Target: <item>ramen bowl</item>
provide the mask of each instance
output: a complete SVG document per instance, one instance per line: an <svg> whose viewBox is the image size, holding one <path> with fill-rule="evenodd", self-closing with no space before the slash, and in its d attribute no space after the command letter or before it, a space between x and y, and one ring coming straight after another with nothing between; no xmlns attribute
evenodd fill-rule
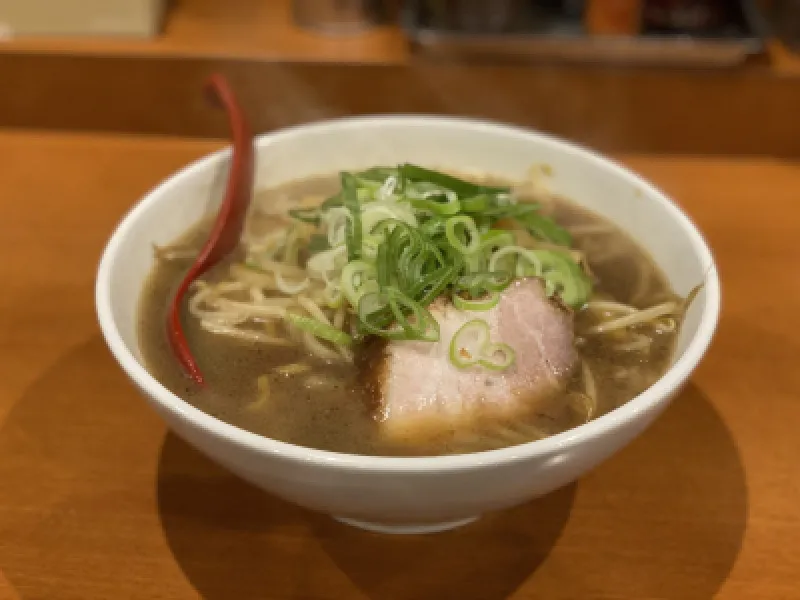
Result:
<svg viewBox="0 0 800 600"><path fill-rule="evenodd" d="M515 506L569 484L628 444L653 422L685 384L709 346L717 324L720 302L719 280L710 250L691 220L659 190L630 171L590 151L537 132L494 123L439 117L386 116L335 120L296 127L261 136L257 141L256 187L272 186L317 174L405 162L442 166L461 172L481 172L519 181L534 164L548 164L547 186L615 223L646 249L664 273L676 293L684 296L701 281L704 285L687 311L670 368L656 383L624 405L581 426L541 440L496 450L469 454L410 458L366 456L334 453L289 444L247 432L196 409L161 385L146 369L137 337L139 297L153 264L153 244L168 244L219 203L216 181L230 159L230 150L220 151L186 167L153 190L130 211L113 234L102 256L96 283L96 306L100 327L111 352L135 386L177 435L219 464L267 492L301 506L371 530L396 533L436 532L465 524L483 514Z"/></svg>

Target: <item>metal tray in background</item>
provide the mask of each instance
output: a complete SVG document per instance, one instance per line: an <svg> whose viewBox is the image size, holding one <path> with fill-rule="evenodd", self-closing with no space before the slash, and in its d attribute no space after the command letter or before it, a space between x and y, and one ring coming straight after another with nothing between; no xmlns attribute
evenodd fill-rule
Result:
<svg viewBox="0 0 800 600"><path fill-rule="evenodd" d="M424 0L408 0L402 14L403 27L415 51L425 55L452 58L567 61L566 62L664 66L729 67L741 64L749 57L764 52L765 28L760 15L752 0L741 0L726 24L714 31L700 36L647 32L632 37L590 36L585 33L579 15L540 11L536 14L516 11L513 24L504 31L466 31L452 25L434 25L424 9Z"/></svg>

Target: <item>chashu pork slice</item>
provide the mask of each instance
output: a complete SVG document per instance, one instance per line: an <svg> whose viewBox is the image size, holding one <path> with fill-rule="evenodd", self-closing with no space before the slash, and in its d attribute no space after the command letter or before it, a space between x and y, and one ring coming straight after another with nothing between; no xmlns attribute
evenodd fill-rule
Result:
<svg viewBox="0 0 800 600"><path fill-rule="evenodd" d="M505 419L530 410L537 399L549 397L563 390L578 359L573 345L573 321L571 312L555 301L548 299L540 281L536 279L524 279L513 283L502 295L497 305L488 311L463 311L441 298L428 308L441 327L439 342L395 341L384 344L365 364L369 365L368 380L377 404L379 419L384 435L399 441L453 429L477 418ZM516 362L504 371L493 371L480 366L461 368L454 366L449 357L451 340L462 325L473 319L483 319L489 326L491 343L508 343L516 352Z"/></svg>

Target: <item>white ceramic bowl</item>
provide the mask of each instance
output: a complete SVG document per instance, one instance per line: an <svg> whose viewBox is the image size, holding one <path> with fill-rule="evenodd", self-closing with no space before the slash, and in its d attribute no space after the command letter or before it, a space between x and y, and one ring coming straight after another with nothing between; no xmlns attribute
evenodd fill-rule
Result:
<svg viewBox="0 0 800 600"><path fill-rule="evenodd" d="M486 512L514 506L570 483L634 439L660 414L691 374L708 347L716 327L720 305L719 280L709 248L687 216L661 192L631 172L591 152L540 133L492 123L440 117L388 116L335 120L292 128L259 137L257 144L257 186L272 186L304 176L406 161L521 179L533 164L546 163L552 167L551 188L616 222L646 247L668 277L676 292L683 295L703 279L706 285L692 305L683 328L672 367L655 385L622 407L587 424L547 439L499 450L465 455L423 458L385 458L331 453L287 444L246 432L197 410L164 388L143 366L137 339L137 306L141 287L153 264L152 244L167 244L214 207L210 189L213 178L229 158L229 151L218 152L187 167L150 192L124 219L111 238L101 260L96 285L97 314L104 337L123 370L177 434L218 463L261 488L294 503L363 527L392 532L437 531L460 525Z"/></svg>

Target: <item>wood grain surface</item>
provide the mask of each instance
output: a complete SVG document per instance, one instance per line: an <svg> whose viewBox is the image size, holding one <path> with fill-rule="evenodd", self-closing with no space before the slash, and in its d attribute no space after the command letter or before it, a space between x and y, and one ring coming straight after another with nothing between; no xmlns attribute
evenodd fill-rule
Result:
<svg viewBox="0 0 800 600"><path fill-rule="evenodd" d="M393 538L360 532L269 497L230 475L168 433L113 362L94 322L93 285L96 263L112 227L142 194L178 167L221 145L214 141L7 132L0 134L0 282L0 598L67 600L157 598L358 600L709 599L800 598L800 475L798 314L800 247L796 242L800 164L769 159L736 159L627 155L619 158L671 192L704 230L718 258L723 282L724 308L718 338L688 388L644 436L576 484L514 510L491 516L459 531L430 537Z"/></svg>
<svg viewBox="0 0 800 600"><path fill-rule="evenodd" d="M610 152L769 155L800 157L800 76L776 76L763 69L723 71L635 69L548 65L506 65L419 61L396 65L293 63L196 58L19 55L0 53L3 92L0 96L0 126L204 137L224 137L225 119L209 110L198 91L208 74L218 71L228 75L258 132L334 116L391 113L457 114L510 122L535 127Z"/></svg>

